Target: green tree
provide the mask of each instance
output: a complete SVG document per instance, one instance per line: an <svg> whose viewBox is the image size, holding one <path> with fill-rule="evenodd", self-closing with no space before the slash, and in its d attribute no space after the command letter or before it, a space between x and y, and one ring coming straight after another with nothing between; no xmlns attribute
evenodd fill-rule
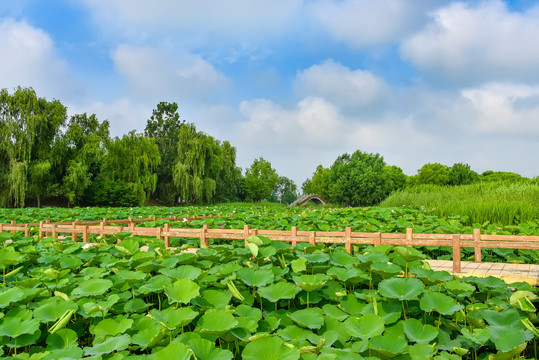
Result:
<svg viewBox="0 0 539 360"><path fill-rule="evenodd" d="M146 136L154 139L158 147L161 159L161 162L156 171L157 175L156 197L161 201L170 205L175 203L177 198L177 190L173 178L173 171L177 161L179 136L183 126L187 126L178 113L178 107L177 103L160 102L153 111L151 117L147 122L144 133Z"/></svg>
<svg viewBox="0 0 539 360"><path fill-rule="evenodd" d="M456 163L450 168L449 179L449 184L454 186L459 185L464 185L471 184L479 180L479 176L476 172L472 170L468 164Z"/></svg>
<svg viewBox="0 0 539 360"><path fill-rule="evenodd" d="M196 128L194 124L187 124L181 127L178 142L178 150L173 169L173 178L174 184L182 202L189 203L203 203L212 202L216 189L216 181L219 177L223 167L222 160L222 154L223 150L217 140L210 136L201 132L197 132Z"/></svg>
<svg viewBox="0 0 539 360"><path fill-rule="evenodd" d="M150 195L155 189L157 181L156 169L160 162L159 150L153 139L146 137L141 134L137 134L134 130L120 138L116 137L107 145L107 153L104 159L101 169L101 176L102 178L125 183L136 196L140 206L144 204Z"/></svg>
<svg viewBox="0 0 539 360"><path fill-rule="evenodd" d="M279 176L278 181L274 188L272 196L272 200L274 200L281 203L288 204L292 203L297 197L297 187L295 183L290 179L284 176Z"/></svg>
<svg viewBox="0 0 539 360"><path fill-rule="evenodd" d="M361 206L377 204L389 194L389 182L387 173L384 169L386 165L382 157L378 154L371 154L362 152L358 150L351 155L345 154L339 156L330 169L331 171L329 193L331 202L339 203L352 206Z"/></svg>
<svg viewBox="0 0 539 360"><path fill-rule="evenodd" d="M397 191L406 187L408 179L407 175L403 173L403 170L399 167L394 165L392 166L385 166L384 169L388 177L389 183L389 192Z"/></svg>
<svg viewBox="0 0 539 360"><path fill-rule="evenodd" d="M67 165L62 184L62 192L68 200L69 205L79 200L88 186L94 181L99 174L101 165L104 159L106 147L110 140L109 131L109 122L105 120L101 124L94 114L89 116L85 113L72 116L63 137L63 142L67 149L63 157L64 161Z"/></svg>
<svg viewBox="0 0 539 360"><path fill-rule="evenodd" d="M417 183L420 184L446 185L448 185L450 180L450 169L446 166L439 163L426 163L418 172Z"/></svg>
<svg viewBox="0 0 539 360"><path fill-rule="evenodd" d="M507 172L487 170L481 174L480 180L484 182L494 182L515 183L528 182L529 179L518 174L511 172Z"/></svg>
<svg viewBox="0 0 539 360"><path fill-rule="evenodd" d="M42 197L48 193L54 184L57 165L57 159L54 147L55 141L59 135L61 126L65 124L66 116L66 108L57 100L48 101L44 98L39 98L33 89L18 87L11 95L6 89L0 90L0 159L6 167L0 174L0 186L10 190L1 192L0 204L4 206L11 205L23 207L25 203L27 195L34 196L39 206Z"/></svg>
<svg viewBox="0 0 539 360"><path fill-rule="evenodd" d="M236 166L236 148L231 145L228 141L224 141L221 145L221 158L220 163L222 167L216 182L215 201L220 202L238 201L240 196L239 191L241 185L240 183L242 178L241 169Z"/></svg>
<svg viewBox="0 0 539 360"><path fill-rule="evenodd" d="M246 197L252 201L257 202L265 199L267 200L271 198L271 194L279 180L279 176L276 171L276 170L271 167L271 163L262 157L256 159L246 171L245 180L245 189Z"/></svg>
<svg viewBox="0 0 539 360"><path fill-rule="evenodd" d="M311 179L306 180L302 186L303 192L305 194L317 194L327 201L329 198L329 190L331 171L329 168L325 168L321 165L319 165L313 175Z"/></svg>

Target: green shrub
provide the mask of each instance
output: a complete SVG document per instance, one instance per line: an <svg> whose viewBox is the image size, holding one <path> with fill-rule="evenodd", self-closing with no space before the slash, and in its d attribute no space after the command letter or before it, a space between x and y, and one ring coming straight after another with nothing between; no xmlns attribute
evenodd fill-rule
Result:
<svg viewBox="0 0 539 360"><path fill-rule="evenodd" d="M139 199L136 192L131 189L129 185L124 183L110 180L99 180L92 182L86 190L83 197L86 203L96 206L121 206L125 207L136 206L139 204Z"/></svg>

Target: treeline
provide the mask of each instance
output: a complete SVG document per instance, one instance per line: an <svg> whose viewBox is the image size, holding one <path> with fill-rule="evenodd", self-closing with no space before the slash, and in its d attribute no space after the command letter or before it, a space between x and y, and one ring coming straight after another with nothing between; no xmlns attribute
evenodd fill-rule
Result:
<svg viewBox="0 0 539 360"><path fill-rule="evenodd" d="M393 192L407 188L429 185L446 186L447 187L480 183L502 183L506 184L523 183L539 184L539 176L533 179L525 178L518 174L507 172L484 171L481 175L472 170L468 164L457 163L450 167L439 163L429 163L422 166L417 175L407 176L398 166L389 166L379 154L371 154L362 152L358 150L351 155L345 154L338 157L331 167L325 169L322 165L318 166L312 177L304 182L302 187L304 193L316 193L331 203L352 206L362 206L377 205L389 196Z"/></svg>
<svg viewBox="0 0 539 360"><path fill-rule="evenodd" d="M163 102L157 105L147 123L143 134L132 131L120 137L111 138L108 120L100 121L95 115L79 114L68 117L66 107L57 100L51 101L38 97L33 89L19 87L11 95L6 89L0 90L0 207L22 207L30 203L40 206L44 198L66 199L68 206L75 205L132 206L145 204L151 196L166 205L244 201L258 201L264 199L273 201L290 202L296 197L296 186L288 179L279 175L264 158L256 159L244 175L236 163L236 149L227 141L220 141L196 129L195 125L180 119L177 104Z"/></svg>

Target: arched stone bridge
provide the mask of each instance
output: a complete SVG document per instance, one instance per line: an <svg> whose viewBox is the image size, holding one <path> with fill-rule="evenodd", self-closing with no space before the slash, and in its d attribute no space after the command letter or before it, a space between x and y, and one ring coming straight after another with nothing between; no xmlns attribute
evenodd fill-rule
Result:
<svg viewBox="0 0 539 360"><path fill-rule="evenodd" d="M316 204L319 205L327 205L328 203L318 195L316 194L304 194L297 199L288 206L302 206L306 204L307 202L312 201Z"/></svg>

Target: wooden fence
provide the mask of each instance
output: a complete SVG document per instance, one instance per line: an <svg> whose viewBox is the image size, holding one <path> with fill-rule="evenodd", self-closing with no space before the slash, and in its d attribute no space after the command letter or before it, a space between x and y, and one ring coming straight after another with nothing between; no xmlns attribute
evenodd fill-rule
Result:
<svg viewBox="0 0 539 360"><path fill-rule="evenodd" d="M294 246L299 242L335 244L343 244L348 252L352 253L353 245L371 245L378 246L383 244L411 246L428 246L451 247L453 252L453 272L458 274L461 270L461 247L474 248L474 262L481 262L481 249L486 248L526 249L539 250L539 236L482 235L480 229L474 229L473 234L426 234L414 233L412 228L408 228L405 234L393 233L380 233L352 232L351 228L347 227L344 232L324 231L298 231L297 227L292 227L290 231L252 229L247 225L242 229L210 229L206 224L200 229L173 228L167 223L162 227L137 227L136 224L146 221L160 220L187 221L198 219L203 217L172 217L159 219L141 219L86 221L77 221L70 223L59 223L41 222L37 224L17 224L13 221L9 224L0 224L0 232L11 231L24 231L25 235L30 236L30 226L39 226L39 236L52 236L58 238L60 234L70 234L75 242L80 234L83 242L89 242L89 234L110 235L122 232L130 232L135 236L151 236L164 240L164 247L170 247L170 237L199 238L201 246L209 246L209 239L243 239L247 245L247 237L255 235L261 235L273 240L290 242ZM107 226L113 224L127 224L127 226Z"/></svg>

